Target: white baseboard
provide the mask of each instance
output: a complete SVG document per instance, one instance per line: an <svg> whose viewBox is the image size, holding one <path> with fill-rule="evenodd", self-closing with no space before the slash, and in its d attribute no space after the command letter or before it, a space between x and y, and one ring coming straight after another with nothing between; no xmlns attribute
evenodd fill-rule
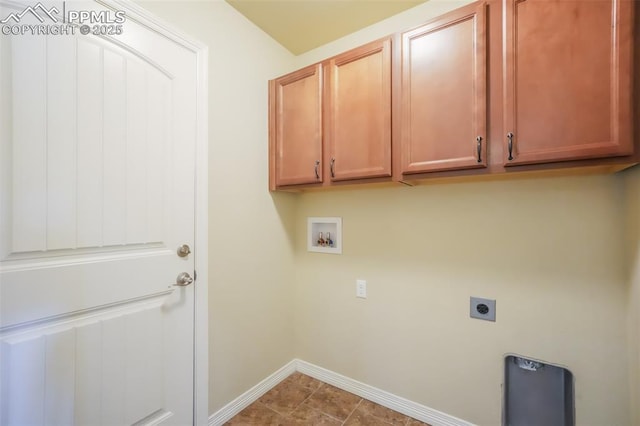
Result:
<svg viewBox="0 0 640 426"><path fill-rule="evenodd" d="M296 360L292 360L284 366L238 397L226 405L209 417L208 426L221 426L254 402L258 400L259 398L278 384L287 377L296 371Z"/></svg>
<svg viewBox="0 0 640 426"><path fill-rule="evenodd" d="M221 426L259 398L295 371L302 373L396 411L434 426L473 426L473 424L463 420L371 386L315 365L298 359L294 359L249 390L225 406L209 417L209 426Z"/></svg>

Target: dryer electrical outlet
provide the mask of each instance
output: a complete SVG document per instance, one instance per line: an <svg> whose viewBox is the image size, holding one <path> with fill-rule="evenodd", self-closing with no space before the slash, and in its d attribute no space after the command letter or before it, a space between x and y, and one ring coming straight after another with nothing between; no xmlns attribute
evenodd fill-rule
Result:
<svg viewBox="0 0 640 426"><path fill-rule="evenodd" d="M471 297L470 302L470 317L495 322L496 320L496 299L487 299L475 297Z"/></svg>

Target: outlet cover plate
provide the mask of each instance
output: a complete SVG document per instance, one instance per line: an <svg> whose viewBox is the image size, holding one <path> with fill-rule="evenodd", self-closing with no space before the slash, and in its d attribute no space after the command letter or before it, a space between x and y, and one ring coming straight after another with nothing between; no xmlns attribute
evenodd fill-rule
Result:
<svg viewBox="0 0 640 426"><path fill-rule="evenodd" d="M362 280L358 279L357 281L356 279L356 297L361 298L367 298L367 284L366 280Z"/></svg>
<svg viewBox="0 0 640 426"><path fill-rule="evenodd" d="M496 322L496 299L488 299L476 297L470 297L470 317L473 318Z"/></svg>

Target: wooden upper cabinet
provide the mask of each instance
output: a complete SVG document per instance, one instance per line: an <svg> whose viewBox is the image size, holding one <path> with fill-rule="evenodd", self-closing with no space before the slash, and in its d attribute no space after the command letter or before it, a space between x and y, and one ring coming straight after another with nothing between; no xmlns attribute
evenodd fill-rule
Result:
<svg viewBox="0 0 640 426"><path fill-rule="evenodd" d="M319 186L328 187L342 183L392 180L406 182L431 176L484 175L519 170L558 168L570 165L631 164L640 157L634 151L633 128L633 47L637 0L480 0L436 18L417 28L370 43L269 82L270 190Z"/></svg>
<svg viewBox="0 0 640 426"><path fill-rule="evenodd" d="M325 134L327 146L326 170L330 175L332 181L391 176L391 38L374 42L332 58L328 62L325 89Z"/></svg>
<svg viewBox="0 0 640 426"><path fill-rule="evenodd" d="M318 183L322 182L322 64L316 64L279 78L270 82L270 175L270 183L271 189L282 186Z"/></svg>
<svg viewBox="0 0 640 426"><path fill-rule="evenodd" d="M425 25L402 34L402 74L400 107L401 131L401 173L406 174L487 167L487 107L486 97L487 83L486 60L486 4L474 3L443 16Z"/></svg>
<svg viewBox="0 0 640 426"><path fill-rule="evenodd" d="M633 153L631 121L631 100L632 88L631 75L633 0L505 0L504 18L505 30L505 73L504 112L505 116L504 157L505 165L529 164L625 155Z"/></svg>

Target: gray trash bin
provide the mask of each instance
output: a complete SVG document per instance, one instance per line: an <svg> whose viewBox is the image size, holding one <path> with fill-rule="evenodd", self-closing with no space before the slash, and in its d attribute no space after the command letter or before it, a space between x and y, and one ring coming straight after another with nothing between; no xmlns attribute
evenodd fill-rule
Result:
<svg viewBox="0 0 640 426"><path fill-rule="evenodd" d="M516 356L505 356L505 382L503 424L507 426L574 426L574 401L573 374L567 369Z"/></svg>

